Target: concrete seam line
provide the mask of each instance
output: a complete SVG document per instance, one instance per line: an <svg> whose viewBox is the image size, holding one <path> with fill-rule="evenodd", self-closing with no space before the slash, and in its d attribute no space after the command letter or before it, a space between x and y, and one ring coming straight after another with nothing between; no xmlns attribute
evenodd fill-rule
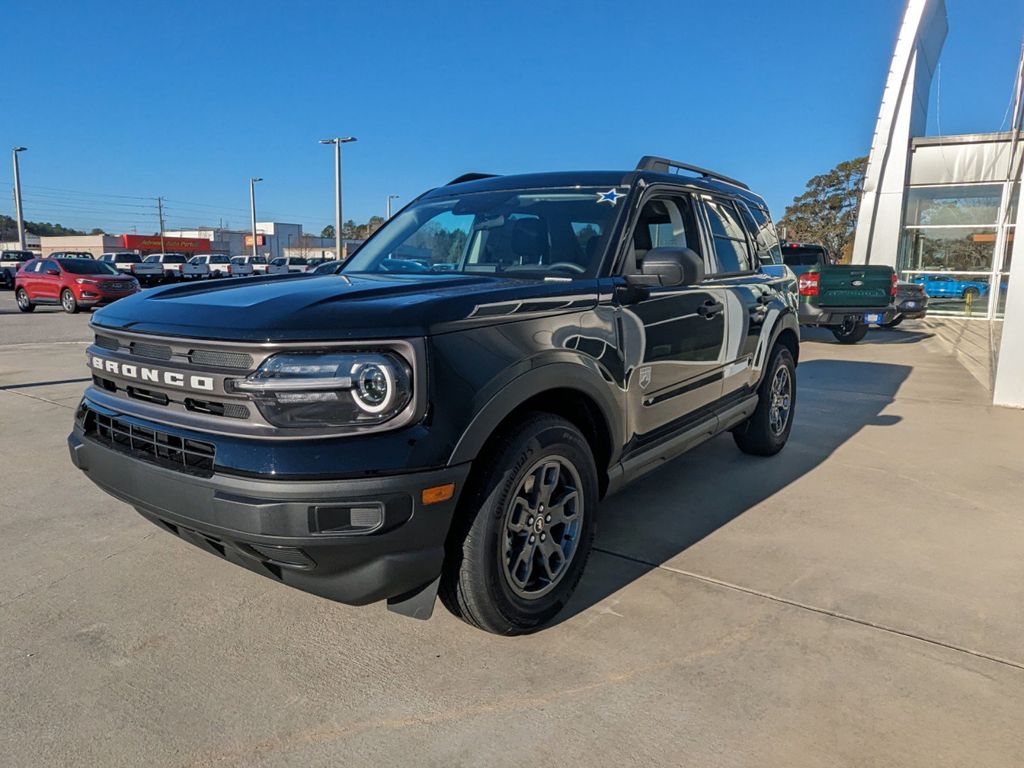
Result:
<svg viewBox="0 0 1024 768"><path fill-rule="evenodd" d="M990 661L1024 671L1024 664L907 631L862 619L828 609L810 605L769 593L665 565L655 563L636 557L608 550L594 546L594 551L687 577L706 583L801 609L925 643Z"/></svg>
<svg viewBox="0 0 1024 768"><path fill-rule="evenodd" d="M31 395L23 392L0 388L0 393L16 396L24 397L71 410L75 410L76 406L71 406L60 403L37 396Z"/></svg>

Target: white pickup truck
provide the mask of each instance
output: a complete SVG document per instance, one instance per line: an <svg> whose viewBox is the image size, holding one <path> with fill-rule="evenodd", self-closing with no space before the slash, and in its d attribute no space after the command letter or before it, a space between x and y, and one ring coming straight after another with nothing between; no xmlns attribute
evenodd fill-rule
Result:
<svg viewBox="0 0 1024 768"><path fill-rule="evenodd" d="M302 273L309 270L308 259L301 257L280 257L272 260L269 265L267 272L272 275L277 274Z"/></svg>
<svg viewBox="0 0 1024 768"><path fill-rule="evenodd" d="M189 264L196 265L205 264L208 268L209 277L220 278L230 274L230 261L228 256L223 254L199 254L194 256L189 260Z"/></svg>
<svg viewBox="0 0 1024 768"><path fill-rule="evenodd" d="M14 278L22 264L36 257L36 254L26 250L4 250L0 252L0 284L9 289L13 289L14 285Z"/></svg>
<svg viewBox="0 0 1024 768"><path fill-rule="evenodd" d="M145 262L142 256L134 252L112 252L101 254L99 260L108 264L123 274L133 275L141 283L150 283L160 280L164 275L162 264Z"/></svg>
<svg viewBox="0 0 1024 768"><path fill-rule="evenodd" d="M256 274L266 274L268 267L267 259L263 256L239 255L231 258L230 273L233 276L250 276Z"/></svg>
<svg viewBox="0 0 1024 768"><path fill-rule="evenodd" d="M155 253L146 257L143 263L160 265L163 273L163 279L168 280L199 279L208 277L210 273L209 264L196 264L190 263L187 257L180 253Z"/></svg>

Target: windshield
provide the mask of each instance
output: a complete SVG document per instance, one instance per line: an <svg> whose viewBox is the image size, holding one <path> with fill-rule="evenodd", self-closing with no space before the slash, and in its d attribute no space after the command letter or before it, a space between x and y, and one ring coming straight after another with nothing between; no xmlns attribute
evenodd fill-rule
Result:
<svg viewBox="0 0 1024 768"><path fill-rule="evenodd" d="M57 259L58 262L64 271L72 274L91 275L119 275L116 269L105 262L91 260L77 259Z"/></svg>
<svg viewBox="0 0 1024 768"><path fill-rule="evenodd" d="M115 263L141 263L141 257L135 254L118 254L114 257Z"/></svg>
<svg viewBox="0 0 1024 768"><path fill-rule="evenodd" d="M819 247L806 247L783 247L782 253L784 264L791 267L804 266L815 266L826 261L824 249Z"/></svg>
<svg viewBox="0 0 1024 768"><path fill-rule="evenodd" d="M343 272L462 273L513 275L517 277L567 279L597 275L608 235L621 206L611 204L604 188L573 188L481 192L454 197L424 200L405 209L353 255Z"/></svg>
<svg viewBox="0 0 1024 768"><path fill-rule="evenodd" d="M186 260L185 256L178 254L165 254L162 259L163 263L168 264L185 264Z"/></svg>
<svg viewBox="0 0 1024 768"><path fill-rule="evenodd" d="M33 253L26 251L4 251L0 256L0 260L9 261L16 261L20 262L27 261L33 257Z"/></svg>

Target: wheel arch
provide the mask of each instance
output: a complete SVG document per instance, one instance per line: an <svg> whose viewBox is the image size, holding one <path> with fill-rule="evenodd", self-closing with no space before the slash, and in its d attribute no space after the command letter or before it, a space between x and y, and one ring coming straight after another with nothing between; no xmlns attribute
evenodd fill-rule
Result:
<svg viewBox="0 0 1024 768"><path fill-rule="evenodd" d="M555 363L536 368L507 383L476 415L459 440L450 458L450 465L471 461L485 450L489 442L507 426L529 413L538 412L549 413L566 419L579 429L591 446L597 468L601 495L608 489L608 469L618 458L622 444L622 427L615 415L621 413L622 406L615 402L611 385L583 366L565 363Z"/></svg>

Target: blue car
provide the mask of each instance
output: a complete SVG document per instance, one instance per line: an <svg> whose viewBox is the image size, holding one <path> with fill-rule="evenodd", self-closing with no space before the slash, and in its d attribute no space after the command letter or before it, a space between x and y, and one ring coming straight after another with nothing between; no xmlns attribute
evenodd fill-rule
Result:
<svg viewBox="0 0 1024 768"><path fill-rule="evenodd" d="M966 279L956 276L928 274L930 275L919 275L912 278L912 282L923 286L929 297L936 298L955 298L966 299L969 295L973 300L985 296L989 291L989 286L987 282L974 279Z"/></svg>

